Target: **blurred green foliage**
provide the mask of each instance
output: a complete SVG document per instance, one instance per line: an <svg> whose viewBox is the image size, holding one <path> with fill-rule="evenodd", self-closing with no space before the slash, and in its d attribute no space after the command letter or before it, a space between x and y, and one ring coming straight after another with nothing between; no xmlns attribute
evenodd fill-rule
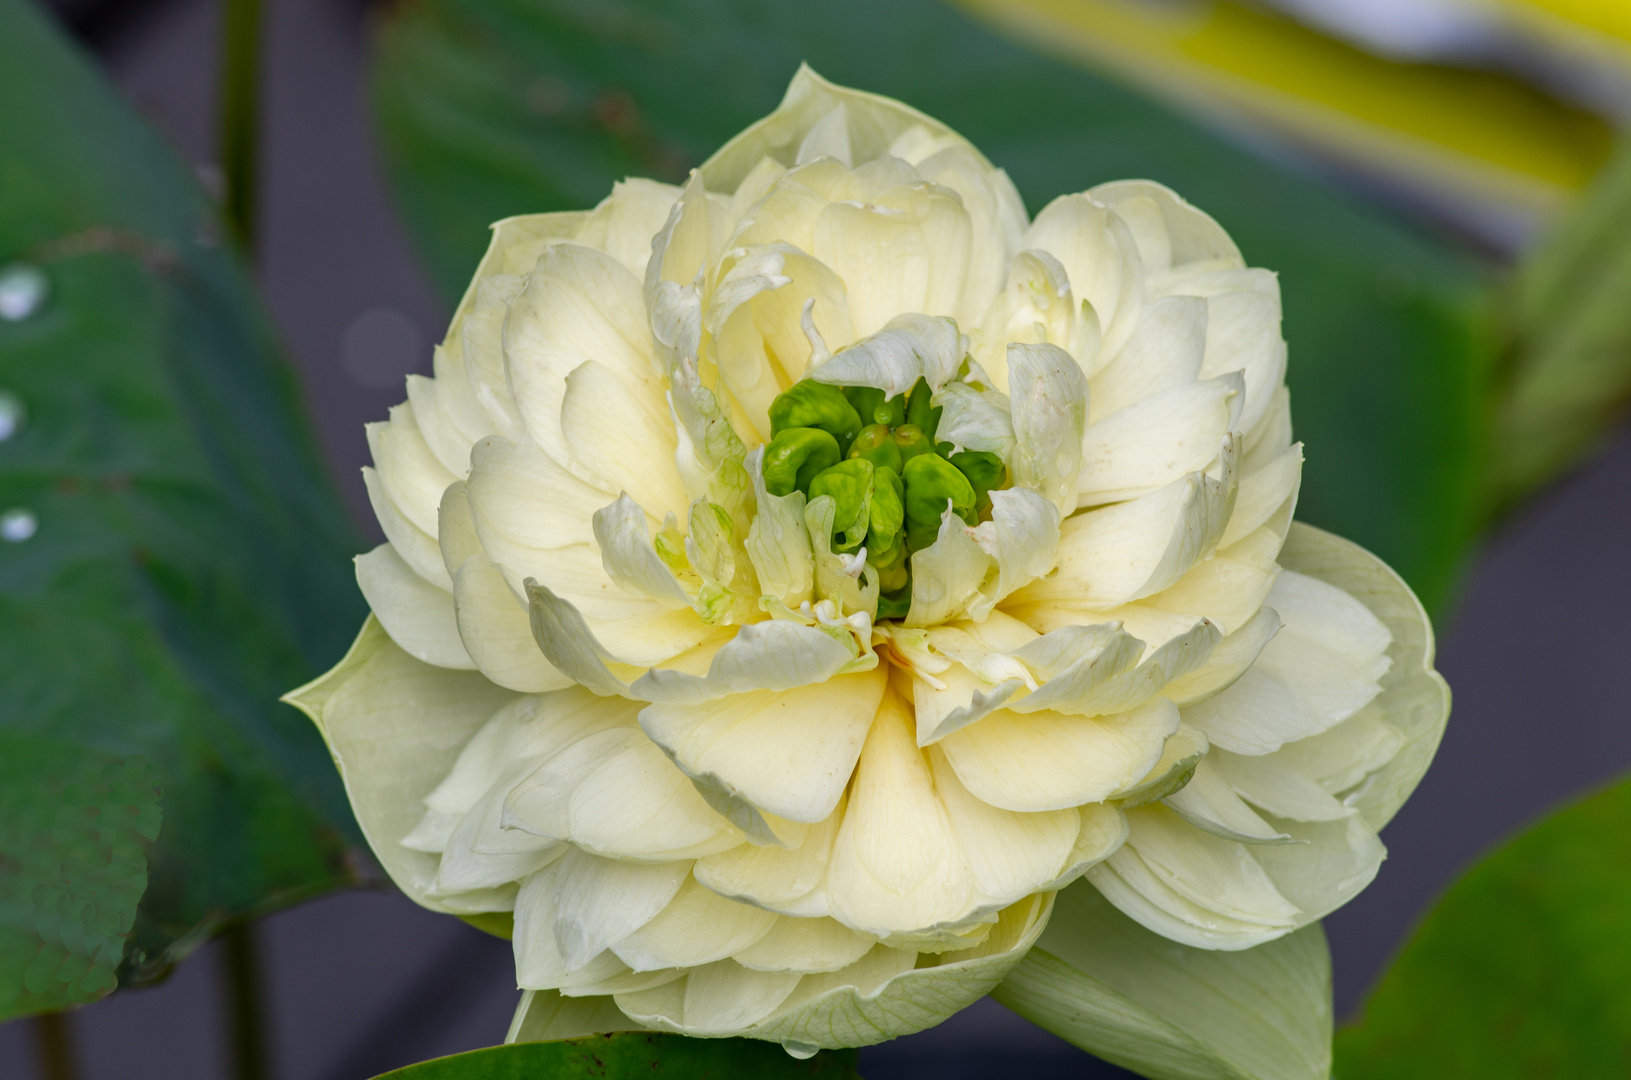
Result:
<svg viewBox="0 0 1631 1080"><path fill-rule="evenodd" d="M171 153L29 3L0 0L0 100L28 105L0 112L0 263L43 275L43 304L0 321L0 386L27 409L24 425L0 445L0 508L30 512L38 533L0 545L0 783L21 808L43 800L0 832L0 867L42 865L48 836L68 870L60 894L95 898L82 943L50 920L80 918L44 894L7 893L0 916L0 1018L105 992L122 947L121 982L156 976L222 924L352 880L346 856L357 835L331 762L312 727L276 698L341 656L364 612L347 560L359 545L311 447L296 390L241 269L215 239L216 212ZM162 793L161 806L141 810L133 833L112 828L103 865L78 855L89 835L48 814L59 794L106 780L115 763ZM56 990L40 990L16 943L32 934L95 961Z"/></svg>

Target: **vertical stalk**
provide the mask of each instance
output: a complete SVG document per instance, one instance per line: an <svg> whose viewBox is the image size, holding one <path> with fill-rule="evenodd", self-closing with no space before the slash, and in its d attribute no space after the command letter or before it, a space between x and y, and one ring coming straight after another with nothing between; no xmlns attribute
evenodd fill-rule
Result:
<svg viewBox="0 0 1631 1080"><path fill-rule="evenodd" d="M42 1080L76 1080L79 1074L72 1044L72 1032L66 1012L51 1012L36 1016L33 1022L37 1057Z"/></svg>
<svg viewBox="0 0 1631 1080"><path fill-rule="evenodd" d="M234 1080L266 1080L270 1075L266 1038L259 953L252 922L236 923L222 933L222 983L227 1025L227 1040Z"/></svg>
<svg viewBox="0 0 1631 1080"><path fill-rule="evenodd" d="M246 252L252 252L255 243L258 166L258 136L260 105L260 35L262 20L262 0L224 0L219 111L219 150L224 186L226 220Z"/></svg>

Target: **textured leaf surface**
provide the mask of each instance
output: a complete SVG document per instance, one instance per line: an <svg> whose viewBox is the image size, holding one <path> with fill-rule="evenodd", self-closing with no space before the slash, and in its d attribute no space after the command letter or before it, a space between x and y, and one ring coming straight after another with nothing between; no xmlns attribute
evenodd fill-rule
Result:
<svg viewBox="0 0 1631 1080"><path fill-rule="evenodd" d="M1631 1075L1631 979L1631 794L1631 782L1623 781L1549 816L1486 856L1458 880L1428 914L1367 1002L1361 1023L1338 1034L1335 1075L1344 1080L1478 1077L1482 1080L1526 1080L1537 1077L1603 1078Z"/></svg>
<svg viewBox="0 0 1631 1080"><path fill-rule="evenodd" d="M835 82L895 96L953 126L1010 173L1033 213L1055 196L1115 178L1145 177L1166 183L1221 220L1251 262L1280 272L1298 434L1309 446L1299 516L1364 544L1398 568L1432 609L1446 597L1473 529L1483 409L1481 373L1473 324L1480 275L1462 260L1311 182L1246 155L1147 101L1053 58L1030 53L933 0L800 5L754 0L410 0L387 19L375 89L376 107L401 204L447 296L459 296L485 246L489 222L516 213L591 207L626 174L676 180L776 103L801 59Z"/></svg>
<svg viewBox="0 0 1631 1080"><path fill-rule="evenodd" d="M1117 910L1087 882L1066 888L1056 900L1053 917L1038 944L993 995L1000 1002L1078 1046L1154 1080L1324 1080L1329 1075L1332 1018L1329 953L1318 923L1283 938L1242 951L1213 951L1182 946L1148 930Z"/></svg>
<svg viewBox="0 0 1631 1080"><path fill-rule="evenodd" d="M137 904L148 882L146 848L160 830L159 794L146 761L137 755L124 760L46 741L0 733L0 973L0 1015L16 1015L95 1000L112 989Z"/></svg>
<svg viewBox="0 0 1631 1080"><path fill-rule="evenodd" d="M642 1033L623 1033L567 1041L519 1043L432 1060L385 1074L379 1080L568 1080L572 1079L658 1076L668 1080L709 1080L737 1077L776 1080L811 1077L832 1080L855 1078L854 1053L823 1052L803 1062L790 1057L778 1044L742 1039L694 1039L680 1036Z"/></svg>
<svg viewBox="0 0 1631 1080"><path fill-rule="evenodd" d="M347 558L358 546L310 448L296 393L240 269L214 241L215 213L180 164L29 4L0 0L0 100L27 105L0 111L0 269L0 352L0 390L27 412L0 452L0 550L0 761L30 786L7 792L27 821L45 822L43 802L141 754L146 782L162 790L162 825L142 861L136 841L120 840L114 862L133 859L128 878L98 895L97 933L127 934L121 981L154 976L225 920L259 912L348 879L345 851L355 832L331 763L310 723L275 699L340 656L363 613ZM0 966L0 1015L49 1006L19 969L9 945ZM0 933L27 933L30 900L14 896L0 907ZM18 265L38 270L48 292L35 308L20 301ZM41 834L21 824L3 842L33 843ZM102 941L89 948L102 972L109 957Z"/></svg>

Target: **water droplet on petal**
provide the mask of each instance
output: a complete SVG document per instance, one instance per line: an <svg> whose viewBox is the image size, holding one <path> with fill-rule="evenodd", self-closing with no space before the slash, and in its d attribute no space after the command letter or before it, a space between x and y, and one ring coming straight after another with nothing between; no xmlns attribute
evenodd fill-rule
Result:
<svg viewBox="0 0 1631 1080"><path fill-rule="evenodd" d="M13 322L22 320L35 314L46 301L49 291L49 280L41 268L25 263L13 263L0 270L0 319Z"/></svg>
<svg viewBox="0 0 1631 1080"><path fill-rule="evenodd" d="M26 409L20 397L10 391L0 390L0 442L6 442L22 430L27 418Z"/></svg>
<svg viewBox="0 0 1631 1080"><path fill-rule="evenodd" d="M799 1060L809 1059L820 1051L818 1046L793 1040L783 1040L782 1045L785 1051L792 1057Z"/></svg>
<svg viewBox="0 0 1631 1080"><path fill-rule="evenodd" d="M38 518L32 511L22 508L13 508L0 515L0 540L12 543L20 543L28 540L34 536L38 528Z"/></svg>

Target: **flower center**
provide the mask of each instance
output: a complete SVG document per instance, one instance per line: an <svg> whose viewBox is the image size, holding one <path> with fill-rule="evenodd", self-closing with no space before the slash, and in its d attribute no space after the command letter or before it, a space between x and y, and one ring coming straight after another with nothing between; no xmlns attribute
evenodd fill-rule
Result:
<svg viewBox="0 0 1631 1080"><path fill-rule="evenodd" d="M953 443L934 441L942 409L932 405L930 386L921 378L909 393L887 398L882 390L867 386L835 386L804 379L773 399L769 412L773 433L762 464L766 491L781 497L799 490L812 500L826 496L834 499L832 550L846 555L860 551L879 576L878 619L905 617L911 602L910 555L935 543L947 507L969 526L990 515L990 492L1008 484L1008 469L999 455L984 451L954 451Z"/></svg>

